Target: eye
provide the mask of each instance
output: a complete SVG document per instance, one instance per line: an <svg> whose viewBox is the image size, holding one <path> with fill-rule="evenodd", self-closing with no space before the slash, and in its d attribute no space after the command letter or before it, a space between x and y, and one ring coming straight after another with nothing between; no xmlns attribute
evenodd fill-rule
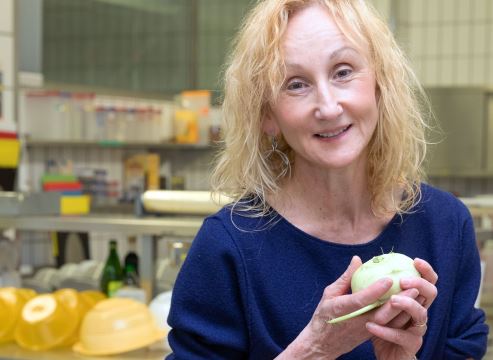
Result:
<svg viewBox="0 0 493 360"><path fill-rule="evenodd" d="M352 74L352 69L348 67L338 69L335 73L335 77L339 79L344 79L348 77Z"/></svg>
<svg viewBox="0 0 493 360"><path fill-rule="evenodd" d="M307 85L303 82L298 80L294 80L294 81L289 82L286 87L286 89L291 91L300 90L306 87Z"/></svg>

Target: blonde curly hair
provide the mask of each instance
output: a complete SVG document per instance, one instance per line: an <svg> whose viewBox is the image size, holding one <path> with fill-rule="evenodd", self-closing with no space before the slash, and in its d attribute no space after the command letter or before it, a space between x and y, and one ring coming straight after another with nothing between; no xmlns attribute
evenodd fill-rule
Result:
<svg viewBox="0 0 493 360"><path fill-rule="evenodd" d="M275 102L285 78L285 68L281 44L291 13L316 2L327 8L333 19L346 37L355 45L366 44L370 50L370 63L375 73L379 93L378 106L379 117L375 131L369 145L369 155L368 178L374 214L393 212L400 214L410 211L420 198L420 184L424 178L422 166L426 152L426 113L430 108L426 95L403 52L398 45L391 31L375 10L365 0L261 0L247 15L236 38L225 70L223 111L224 121L224 141L211 177L212 189L230 196L240 210L254 210L254 216L260 216L270 211L265 199L267 193L275 193L280 190L282 165L280 158L264 156L272 144L262 130L262 120L271 103ZM292 160L291 148L281 139L280 148ZM254 202L240 200L254 198ZM395 196L403 191L406 196Z"/></svg>

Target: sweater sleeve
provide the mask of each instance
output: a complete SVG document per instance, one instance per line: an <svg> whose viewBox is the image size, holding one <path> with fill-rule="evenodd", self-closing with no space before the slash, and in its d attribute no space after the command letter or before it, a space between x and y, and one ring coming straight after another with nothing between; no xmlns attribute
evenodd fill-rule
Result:
<svg viewBox="0 0 493 360"><path fill-rule="evenodd" d="M485 315L483 311L474 307L475 302L477 297L480 283L480 262L479 255L475 239L475 234L472 219L469 214L462 228L462 250L461 254L460 267L457 272L456 287L450 317L451 321L447 336L447 340L445 358L450 360L455 359L463 359L467 358L480 359L484 356L487 346L488 327L485 323Z"/></svg>
<svg viewBox="0 0 493 360"><path fill-rule="evenodd" d="M205 221L193 242L175 283L168 322L172 329L168 338L170 346L173 352L167 359L187 360L204 359L242 359L247 357L248 334L244 310L244 304L240 290L241 284L244 280L241 258L229 234L218 220L211 218Z"/></svg>

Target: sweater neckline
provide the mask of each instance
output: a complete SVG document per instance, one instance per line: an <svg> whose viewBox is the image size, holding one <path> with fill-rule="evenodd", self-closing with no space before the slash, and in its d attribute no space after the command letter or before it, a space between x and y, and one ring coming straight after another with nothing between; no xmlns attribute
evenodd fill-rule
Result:
<svg viewBox="0 0 493 360"><path fill-rule="evenodd" d="M310 234L304 231L293 224L287 220L287 219L277 212L276 211L274 216L278 218L278 225L282 226L288 231L293 231L299 235L304 239L321 244L325 244L327 246L341 248L358 248L373 247L389 237L392 232L396 230L396 226L404 221L405 214L401 215L395 214L391 219L384 227L382 231L374 238L364 243L353 244L349 244L339 243L328 240L324 240Z"/></svg>

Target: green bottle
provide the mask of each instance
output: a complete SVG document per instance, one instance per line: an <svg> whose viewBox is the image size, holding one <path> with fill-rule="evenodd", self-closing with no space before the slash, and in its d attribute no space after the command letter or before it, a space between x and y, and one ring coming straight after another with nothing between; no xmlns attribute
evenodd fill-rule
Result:
<svg viewBox="0 0 493 360"><path fill-rule="evenodd" d="M129 287L139 287L139 279L134 265L130 263L125 264L124 279L124 286Z"/></svg>
<svg viewBox="0 0 493 360"><path fill-rule="evenodd" d="M113 296L117 290L121 288L123 284L123 274L117 250L117 243L115 240L111 240L109 246L109 254L104 267L101 279L101 291L109 297Z"/></svg>

